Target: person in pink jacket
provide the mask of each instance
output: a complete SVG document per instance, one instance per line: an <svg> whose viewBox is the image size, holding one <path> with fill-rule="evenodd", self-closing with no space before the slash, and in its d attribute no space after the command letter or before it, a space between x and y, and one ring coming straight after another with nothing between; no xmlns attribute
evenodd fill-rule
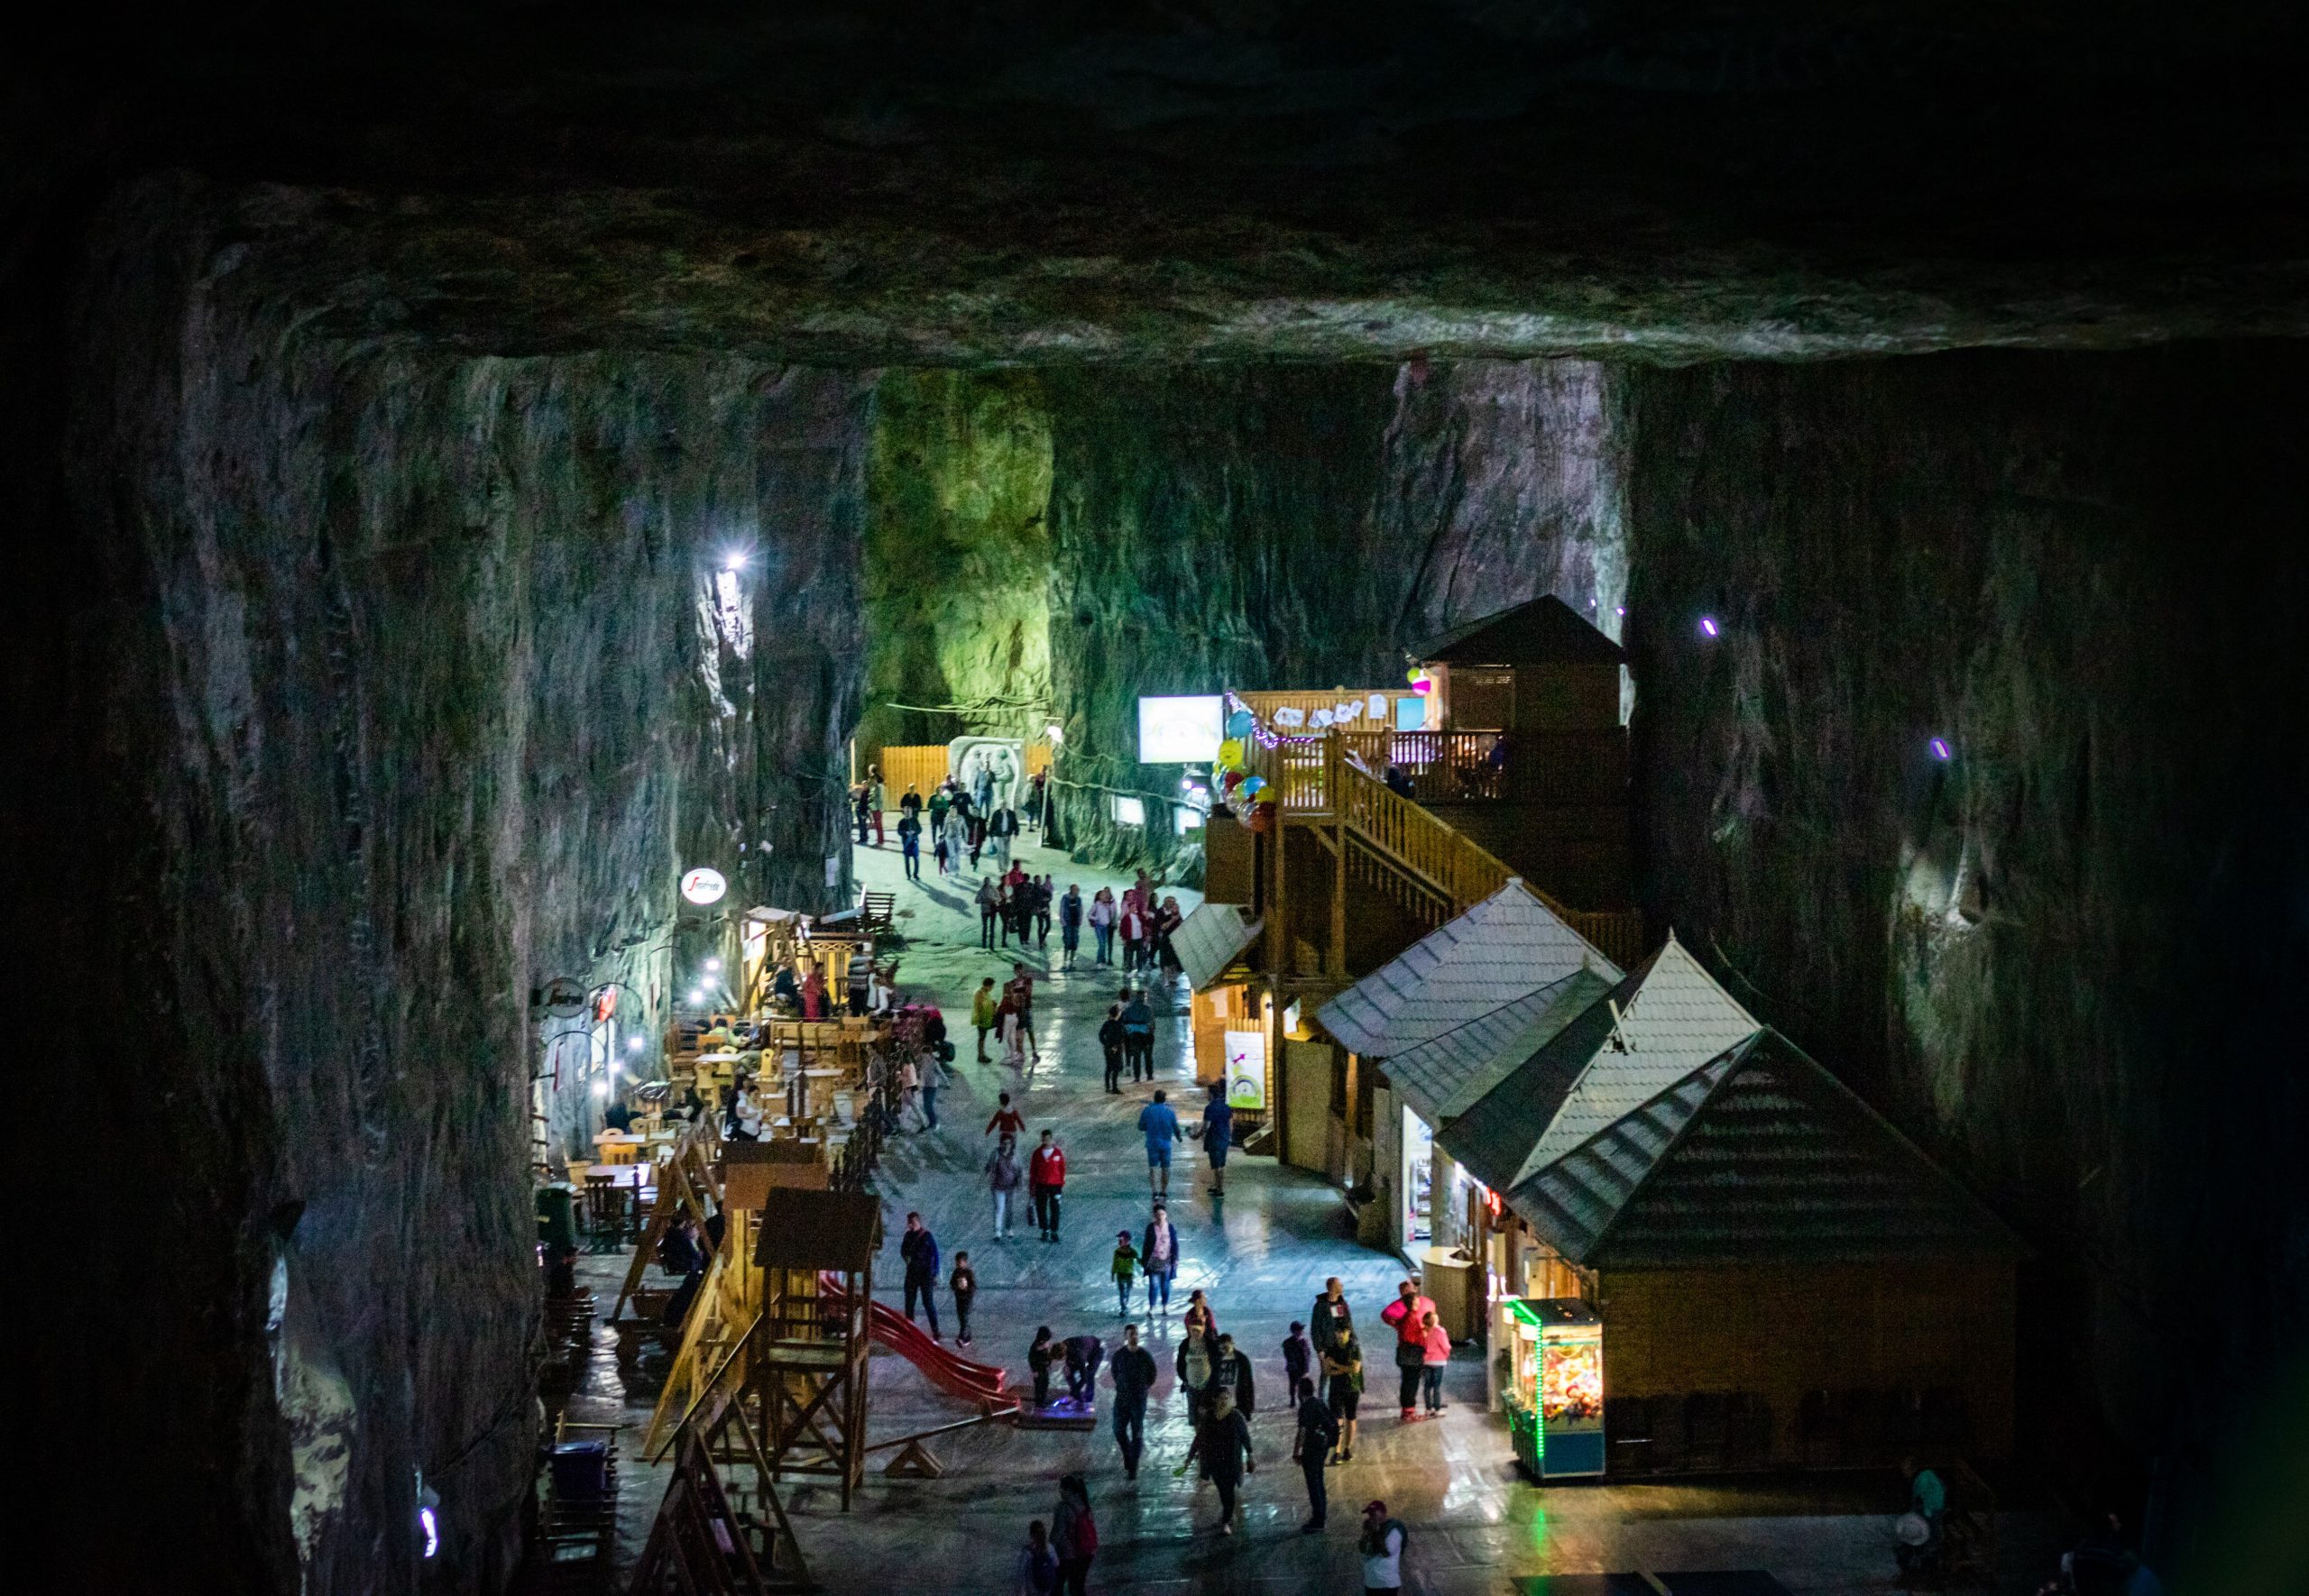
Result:
<svg viewBox="0 0 2309 1596"><path fill-rule="evenodd" d="M1425 1413L1431 1417L1444 1410L1441 1394L1443 1377L1451 1355L1452 1345L1450 1336L1440 1325L1436 1313L1430 1311L1424 1315L1423 1326L1424 1362L1422 1367L1422 1387Z"/></svg>

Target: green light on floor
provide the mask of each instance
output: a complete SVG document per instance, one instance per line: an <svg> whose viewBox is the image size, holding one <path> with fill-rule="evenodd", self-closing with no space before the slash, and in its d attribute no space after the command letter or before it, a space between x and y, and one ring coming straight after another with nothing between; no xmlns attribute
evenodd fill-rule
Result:
<svg viewBox="0 0 2309 1596"><path fill-rule="evenodd" d="M1548 1518L1544 1507L1534 1504L1530 1526L1531 1544L1534 1550L1543 1550L1547 1536Z"/></svg>

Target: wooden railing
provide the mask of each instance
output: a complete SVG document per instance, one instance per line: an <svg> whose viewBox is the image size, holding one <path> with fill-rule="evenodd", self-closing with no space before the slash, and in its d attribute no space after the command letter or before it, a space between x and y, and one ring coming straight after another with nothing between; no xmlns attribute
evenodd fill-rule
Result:
<svg viewBox="0 0 2309 1596"><path fill-rule="evenodd" d="M1348 729L1340 734L1349 761L1384 781L1391 766L1405 795L1423 803L1507 803L1606 805L1624 803L1627 776L1626 739L1623 730L1562 732L1434 731L1391 732Z"/></svg>

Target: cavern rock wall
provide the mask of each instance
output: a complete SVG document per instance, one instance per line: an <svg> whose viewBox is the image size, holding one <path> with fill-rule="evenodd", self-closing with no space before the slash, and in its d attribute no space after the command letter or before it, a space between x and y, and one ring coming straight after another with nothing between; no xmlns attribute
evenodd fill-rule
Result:
<svg viewBox="0 0 2309 1596"><path fill-rule="evenodd" d="M2200 1446L2302 1334L2304 968L2304 792L2301 417L2309 411L2309 371L2298 346L2193 346L2119 356L1962 355L1812 366L1737 365L1633 374L1629 599L1642 868L1655 933L1672 924L1752 1004L1940 1151L2043 1249L2024 1315L2040 1352L2082 1354L2064 1376L2037 1365L2024 1431L2040 1449L2062 1445L2060 1405L2098 1406L2139 1456ZM2080 1433L2069 1464L2096 1454Z"/></svg>
<svg viewBox="0 0 2309 1596"><path fill-rule="evenodd" d="M535 1295L529 1119L539 1031L528 994L548 976L621 982L621 1011L653 1052L670 980L729 938L726 921L676 910L679 868L713 863L733 884L720 911L762 900L820 908L838 898L840 750L857 713L857 575L868 383L730 360L397 358L303 339L250 253L208 230L198 195L152 188L105 220L78 316L67 455L80 592L59 582L37 642L62 658L75 737L51 777L87 798L36 822L97 874L52 939L133 1051L84 1083L100 1113L98 1205L86 1274L61 1308L108 1442L106 1497L154 1504L129 1530L82 1540L99 1586L134 1584L171 1565L219 1588L365 1592L416 1586L415 1472L440 1493L452 1582L486 1590L508 1572L530 1463ZM565 1075L557 1124L577 1131L588 1083ZM750 555L731 592L718 575L731 551Z"/></svg>
<svg viewBox="0 0 2309 1596"><path fill-rule="evenodd" d="M1085 788L1062 790L1068 839L1103 858L1163 860L1174 840L1157 824L1144 832L1113 827L1099 785L1164 793L1176 769L1136 764L1136 696L1248 688L1384 684L1401 680L1405 647L1438 629L1553 591L1613 630L1623 584L1620 380L1606 367L1588 362L1421 362L1396 367L1220 367L1044 375L1053 436L1051 624L1054 692L1066 735L1061 774Z"/></svg>

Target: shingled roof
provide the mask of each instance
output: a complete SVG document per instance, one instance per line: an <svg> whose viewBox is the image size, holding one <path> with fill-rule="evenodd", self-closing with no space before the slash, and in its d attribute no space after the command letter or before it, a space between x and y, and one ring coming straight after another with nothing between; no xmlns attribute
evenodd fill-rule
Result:
<svg viewBox="0 0 2309 1596"><path fill-rule="evenodd" d="M1516 1179L1525 1179L1762 1029L1762 1024L1725 992L1670 931L1668 939L1614 997L1621 1011L1617 1026L1581 1071L1578 1079L1544 1133L1538 1138Z"/></svg>
<svg viewBox="0 0 2309 1596"><path fill-rule="evenodd" d="M1614 665L1624 662L1624 650L1559 598L1547 595L1462 625L1426 641L1411 651L1421 662L1473 666L1561 663L1588 665Z"/></svg>
<svg viewBox="0 0 2309 1596"><path fill-rule="evenodd" d="M1605 998L1614 988L1593 972L1580 972L1548 990L1559 997L1547 1012L1555 1027L1539 1046L1501 1075L1466 1110L1436 1130L1436 1139L1448 1153L1486 1186L1504 1190L1516 1179L1539 1137L1552 1122L1586 1065L1604 1045L1613 1021ZM1386 1067L1391 1082L1399 1061L1391 1059Z"/></svg>
<svg viewBox="0 0 2309 1596"><path fill-rule="evenodd" d="M1596 972L1584 968L1451 1030L1440 1033L1386 1060L1387 1084L1431 1125L1441 1126L1468 1111L1551 1041L1576 1016L1614 989L1613 982ZM1543 1126L1555 1107L1551 1103L1533 1128Z"/></svg>
<svg viewBox="0 0 2309 1596"><path fill-rule="evenodd" d="M1673 1267L1757 1260L1850 1261L1929 1255L2018 1255L2027 1249L1992 1213L1789 1039L1767 1027L1705 1062L1615 1119L1505 1193L1508 1202L1565 1258L1588 1268Z"/></svg>
<svg viewBox="0 0 2309 1596"><path fill-rule="evenodd" d="M1262 922L1252 918L1246 907L1229 903L1206 902L1195 907L1172 935L1172 945L1192 991L1201 991L1216 981L1260 934Z"/></svg>
<svg viewBox="0 0 2309 1596"><path fill-rule="evenodd" d="M1413 944L1409 949L1323 1005L1316 1018L1334 1038L1364 1057L1392 1058L1553 985L1583 968L1615 982L1623 973L1605 955L1578 935L1519 880L1512 879L1497 892Z"/></svg>

